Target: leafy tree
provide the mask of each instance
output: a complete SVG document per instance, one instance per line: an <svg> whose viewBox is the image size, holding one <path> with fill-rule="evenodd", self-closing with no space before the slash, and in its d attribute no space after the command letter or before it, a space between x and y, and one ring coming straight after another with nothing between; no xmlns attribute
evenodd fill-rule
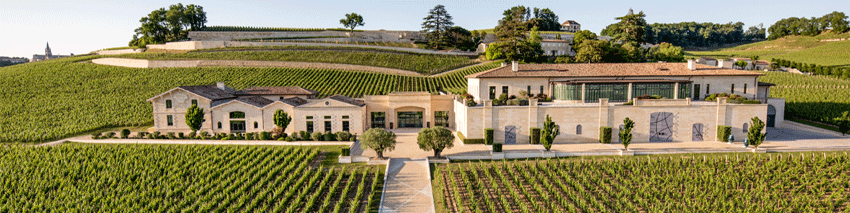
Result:
<svg viewBox="0 0 850 213"><path fill-rule="evenodd" d="M849 132L850 132L850 111L844 111L842 115L839 117L833 119L837 125L840 133L841 132L843 136Z"/></svg>
<svg viewBox="0 0 850 213"><path fill-rule="evenodd" d="M281 133L282 132L285 132L286 129L290 123L292 119L291 118L286 112L280 109L277 109L274 115L274 122L277 127L282 129Z"/></svg>
<svg viewBox="0 0 850 213"><path fill-rule="evenodd" d="M765 126L765 123L762 121L757 117L754 117L751 119L751 123L747 136L749 144L754 146L756 149L760 145L761 145L764 140L766 136L766 133L761 133Z"/></svg>
<svg viewBox="0 0 850 213"><path fill-rule="evenodd" d="M341 24L346 28L351 30L349 31L353 33L355 28L359 26L364 26L365 24L362 16L356 13L345 14L345 18L340 20L340 24Z"/></svg>
<svg viewBox="0 0 850 213"><path fill-rule="evenodd" d="M556 125L552 120L550 116L547 114L543 127L541 131L541 142L546 150L548 151L550 150L555 138L559 135L559 130Z"/></svg>
<svg viewBox="0 0 850 213"><path fill-rule="evenodd" d="M431 9L428 15L423 19L422 28L426 35L429 40L429 46L433 48L438 48L446 46L450 43L449 38L448 31L454 24L452 21L452 17L446 10L444 5L438 5Z"/></svg>
<svg viewBox="0 0 850 213"><path fill-rule="evenodd" d="M684 52L682 48L678 47L666 42L662 42L662 43L650 49L649 53L656 61L679 62L684 62Z"/></svg>
<svg viewBox="0 0 850 213"><path fill-rule="evenodd" d="M735 61L737 62L733 63L741 69L744 69L748 64L747 62L743 60L738 60L740 61Z"/></svg>
<svg viewBox="0 0 850 213"><path fill-rule="evenodd" d="M827 30L832 29L834 33L843 33L849 30L847 17L844 13L836 11L818 18L813 17L810 19L803 17L802 18L792 17L779 20L769 27L767 31L769 34L768 39L772 40L784 37L790 35L796 35L813 36L818 35Z"/></svg>
<svg viewBox="0 0 850 213"><path fill-rule="evenodd" d="M583 63L598 63L602 62L608 53L611 48L609 42L604 40L584 40L579 46L577 53L575 57L576 62Z"/></svg>
<svg viewBox="0 0 850 213"><path fill-rule="evenodd" d="M628 145L629 146L632 139L632 135L631 131L633 128L635 124L636 123L629 118L627 116L624 120L624 125L619 130L619 136L620 142L621 140L623 144L625 149L628 149Z"/></svg>
<svg viewBox="0 0 850 213"><path fill-rule="evenodd" d="M475 49L477 44L473 41L473 33L459 26L455 26L448 29L447 33L450 45L458 49L462 50L466 50Z"/></svg>
<svg viewBox="0 0 850 213"><path fill-rule="evenodd" d="M575 33L574 36L572 43L572 49L578 52L580 47L579 46L586 40L596 40L598 36L594 33L588 30L583 30Z"/></svg>
<svg viewBox="0 0 850 213"><path fill-rule="evenodd" d="M129 46L138 47L144 47L148 44L158 44L175 41L183 40L188 37L188 31L197 30L204 28L207 21L205 13L202 6L191 4L185 6L181 4L177 4L169 6L169 9L162 8L153 11L145 17L140 18L141 27L135 29L135 34L129 44Z"/></svg>
<svg viewBox="0 0 850 213"><path fill-rule="evenodd" d="M533 26L537 27L542 31L560 31L560 24L557 15L553 11L548 8L538 9L540 8L534 8L533 11L534 16L533 21Z"/></svg>
<svg viewBox="0 0 850 213"><path fill-rule="evenodd" d="M440 158L440 155L443 150L448 148L452 148L453 146L454 137L451 131L443 127L439 126L437 126L430 128L424 128L418 133L417 140L420 149L427 151L434 151L435 158Z"/></svg>
<svg viewBox="0 0 850 213"><path fill-rule="evenodd" d="M645 61L644 57L646 53L645 49L640 46L639 44L635 43L625 43L618 48L619 52L619 55L622 56L623 60L626 62L643 62Z"/></svg>
<svg viewBox="0 0 850 213"><path fill-rule="evenodd" d="M485 55L488 60L491 60L502 59L506 56L502 53L501 45L498 43L492 43L486 48L485 53Z"/></svg>
<svg viewBox="0 0 850 213"><path fill-rule="evenodd" d="M203 109L198 107L196 104L192 104L187 110L187 111L185 115L186 124L191 128L192 132L196 132L202 127L203 123L204 122L205 122Z"/></svg>
<svg viewBox="0 0 850 213"><path fill-rule="evenodd" d="M624 16L615 18L620 21L618 27L614 29L613 36L616 40L624 42L624 43L633 42L640 44L645 43L645 34L647 26L645 19L646 15L642 11L636 14L633 13L631 9L630 9L628 14Z"/></svg>
<svg viewBox="0 0 850 213"><path fill-rule="evenodd" d="M396 144L396 136L393 132L386 130L382 128L371 128L365 132L360 136L360 140L362 148L367 149L371 149L376 151L378 159L384 159L383 154L384 151L391 151L395 148Z"/></svg>

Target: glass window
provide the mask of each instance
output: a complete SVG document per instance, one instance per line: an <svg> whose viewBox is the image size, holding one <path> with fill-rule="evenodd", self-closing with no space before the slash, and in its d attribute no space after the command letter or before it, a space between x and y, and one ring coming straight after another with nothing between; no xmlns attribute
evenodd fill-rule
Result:
<svg viewBox="0 0 850 213"><path fill-rule="evenodd" d="M708 95L710 94L710 84L706 84L706 90L705 94Z"/></svg>
<svg viewBox="0 0 850 213"><path fill-rule="evenodd" d="M552 98L556 100L581 100L581 91L582 85L568 84L555 84L554 87L554 92Z"/></svg>
<svg viewBox="0 0 850 213"><path fill-rule="evenodd" d="M691 94L690 88L690 84L688 83L680 83L679 85L678 98L680 99L684 99L690 97L690 92Z"/></svg>
<svg viewBox="0 0 850 213"><path fill-rule="evenodd" d="M349 132L350 131L349 127L350 129L349 125L349 121L343 121L342 124L342 130L346 132Z"/></svg>
<svg viewBox="0 0 850 213"><path fill-rule="evenodd" d="M168 109L172 108L172 101L170 100L166 100L165 105L166 103L166 108Z"/></svg>
<svg viewBox="0 0 850 213"><path fill-rule="evenodd" d="M544 87L542 84L540 87L539 94L543 94L544 92L543 93L544 89Z"/></svg>
<svg viewBox="0 0 850 213"><path fill-rule="evenodd" d="M747 94L747 89L748 85L746 84L744 84L743 93L743 94Z"/></svg>
<svg viewBox="0 0 850 213"><path fill-rule="evenodd" d="M258 122L254 122L254 128L257 129L258 127Z"/></svg>
<svg viewBox="0 0 850 213"><path fill-rule="evenodd" d="M220 122L217 123L217 128L220 129L222 129L222 123Z"/></svg>
<svg viewBox="0 0 850 213"><path fill-rule="evenodd" d="M647 95L651 96L656 95L663 97L661 98L674 99L674 83L638 83L633 85L633 96L635 97Z"/></svg>
<svg viewBox="0 0 850 213"><path fill-rule="evenodd" d="M372 123L371 127L374 128L386 128L385 123L385 112L371 112L371 123Z"/></svg>
<svg viewBox="0 0 850 213"><path fill-rule="evenodd" d="M507 86L502 86L502 94L505 94L509 95L508 92L509 92L508 88L510 87Z"/></svg>
<svg viewBox="0 0 850 213"><path fill-rule="evenodd" d="M747 133L749 129L748 124L749 123L744 123L743 125L742 132Z"/></svg>
<svg viewBox="0 0 850 213"><path fill-rule="evenodd" d="M607 98L611 102L626 102L628 98L627 95L628 84L585 84L585 102L592 103L596 103L602 98Z"/></svg>
<svg viewBox="0 0 850 213"><path fill-rule="evenodd" d="M230 119L244 119L245 117L245 113L243 112L237 111L233 111L235 112L230 112Z"/></svg>
<svg viewBox="0 0 850 213"><path fill-rule="evenodd" d="M230 131L233 132L243 132L246 130L246 126L245 121L230 121L230 126L231 124Z"/></svg>
<svg viewBox="0 0 850 213"><path fill-rule="evenodd" d="M435 126L438 126L449 127L449 115L448 111L436 111L435 114Z"/></svg>
<svg viewBox="0 0 850 213"><path fill-rule="evenodd" d="M173 120L173 116L171 115L167 115L167 126L171 126L175 125L172 123L174 123Z"/></svg>
<svg viewBox="0 0 850 213"><path fill-rule="evenodd" d="M343 116L342 115L342 119L349 119L349 116L347 115Z"/></svg>
<svg viewBox="0 0 850 213"><path fill-rule="evenodd" d="M576 135L581 135L582 133L582 125L577 125L576 130Z"/></svg>
<svg viewBox="0 0 850 213"><path fill-rule="evenodd" d="M332 116L324 116L324 119L331 119Z"/></svg>
<svg viewBox="0 0 850 213"><path fill-rule="evenodd" d="M195 99L194 98L191 102L192 105L196 105L197 106L198 105L198 101Z"/></svg>
<svg viewBox="0 0 850 213"><path fill-rule="evenodd" d="M693 95L693 100L701 100L699 96L700 96L700 85L698 84L694 84Z"/></svg>
<svg viewBox="0 0 850 213"><path fill-rule="evenodd" d="M325 132L332 132L332 122L330 121L324 121L324 128Z"/></svg>
<svg viewBox="0 0 850 213"><path fill-rule="evenodd" d="M490 86L489 91L489 98L490 100L494 100L496 98L495 95L496 91L495 86Z"/></svg>
<svg viewBox="0 0 850 213"><path fill-rule="evenodd" d="M312 133L314 130L313 121L307 121L306 124L306 128L307 130L305 131Z"/></svg>
<svg viewBox="0 0 850 213"><path fill-rule="evenodd" d="M310 120L308 119L313 119L313 116L306 116L306 119Z"/></svg>
<svg viewBox="0 0 850 213"><path fill-rule="evenodd" d="M531 91L531 86L529 86L531 85L527 86L527 88L526 92L530 93Z"/></svg>
<svg viewBox="0 0 850 213"><path fill-rule="evenodd" d="M731 90L730 94L734 94L735 92L735 84L731 84L731 88L730 92Z"/></svg>

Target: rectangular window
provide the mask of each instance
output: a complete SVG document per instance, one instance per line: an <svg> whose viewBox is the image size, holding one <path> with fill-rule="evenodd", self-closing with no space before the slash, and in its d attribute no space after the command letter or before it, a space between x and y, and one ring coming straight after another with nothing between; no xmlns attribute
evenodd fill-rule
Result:
<svg viewBox="0 0 850 213"><path fill-rule="evenodd" d="M306 128L307 130L305 131L312 133L314 130L313 121L307 121L306 124Z"/></svg>
<svg viewBox="0 0 850 213"><path fill-rule="evenodd" d="M684 99L690 97L690 92L691 94L690 88L690 84L686 83L682 84L681 82L679 85L678 98L680 99Z"/></svg>
<svg viewBox="0 0 850 213"><path fill-rule="evenodd" d="M230 129L231 132L245 132L246 128L246 126L245 121L230 121L231 126Z"/></svg>
<svg viewBox="0 0 850 213"><path fill-rule="evenodd" d="M693 96L693 100L701 100L700 97L700 84L694 84Z"/></svg>
<svg viewBox="0 0 850 213"><path fill-rule="evenodd" d="M438 126L449 127L449 115L448 111L436 111L435 114L435 126Z"/></svg>
<svg viewBox="0 0 850 213"><path fill-rule="evenodd" d="M744 84L743 93L743 94L747 94L747 89L748 85L746 84Z"/></svg>
<svg viewBox="0 0 850 213"><path fill-rule="evenodd" d="M347 115L343 116L342 115L342 119L349 119L349 116Z"/></svg>
<svg viewBox="0 0 850 213"><path fill-rule="evenodd" d="M734 94L735 92L735 85L733 84L731 84L731 89L730 94Z"/></svg>
<svg viewBox="0 0 850 213"><path fill-rule="evenodd" d="M637 83L633 85L633 96L636 97L647 95L652 96L657 95L663 98L672 99L674 98L674 83Z"/></svg>
<svg viewBox="0 0 850 213"><path fill-rule="evenodd" d="M385 112L371 112L371 127L374 128L386 128L385 123Z"/></svg>
<svg viewBox="0 0 850 213"><path fill-rule="evenodd" d="M628 98L627 95L628 84L586 84L585 87L586 88L585 95L586 96L585 101L589 103L597 103L600 98L607 98L611 102L626 102ZM575 85L579 87L580 89L580 85Z"/></svg>
<svg viewBox="0 0 850 213"><path fill-rule="evenodd" d="M325 132L332 132L332 122L330 121L324 121L324 128Z"/></svg>
<svg viewBox="0 0 850 213"><path fill-rule="evenodd" d="M539 94L543 94L544 92L543 93L544 89L544 87L542 84L540 87Z"/></svg>
<svg viewBox="0 0 850 213"><path fill-rule="evenodd" d="M509 92L508 88L510 87L506 86L503 86L502 89L502 94L505 94L509 96L508 92Z"/></svg>
<svg viewBox="0 0 850 213"><path fill-rule="evenodd" d="M313 119L313 116L306 116L307 121L308 120Z"/></svg>
<svg viewBox="0 0 850 213"><path fill-rule="evenodd" d="M350 131L349 126L349 121L343 121L342 124L342 130L346 132L349 132Z"/></svg>
<svg viewBox="0 0 850 213"><path fill-rule="evenodd" d="M490 100L494 100L495 98L496 91L495 86L490 86L489 91L489 98Z"/></svg>
<svg viewBox="0 0 850 213"><path fill-rule="evenodd" d="M710 84L706 84L706 90L705 94L708 95L710 94Z"/></svg>
<svg viewBox="0 0 850 213"><path fill-rule="evenodd" d="M555 100L581 100L581 93L582 85L578 84L555 84L553 93L551 98Z"/></svg>
<svg viewBox="0 0 850 213"><path fill-rule="evenodd" d="M194 99L191 101L192 105L196 105L197 106L198 105L198 101L195 99Z"/></svg>
<svg viewBox="0 0 850 213"><path fill-rule="evenodd" d="M172 107L172 101L170 100L166 100L165 105L166 103L166 108L169 109L173 108Z"/></svg>
<svg viewBox="0 0 850 213"><path fill-rule="evenodd" d="M171 115L167 115L167 125L169 126L173 126L174 124L173 120L173 116Z"/></svg>
<svg viewBox="0 0 850 213"><path fill-rule="evenodd" d="M322 118L327 119L331 119L332 116L325 116Z"/></svg>
<svg viewBox="0 0 850 213"><path fill-rule="evenodd" d="M527 86L527 88L526 92L530 93L531 91L531 86L529 86L531 85Z"/></svg>

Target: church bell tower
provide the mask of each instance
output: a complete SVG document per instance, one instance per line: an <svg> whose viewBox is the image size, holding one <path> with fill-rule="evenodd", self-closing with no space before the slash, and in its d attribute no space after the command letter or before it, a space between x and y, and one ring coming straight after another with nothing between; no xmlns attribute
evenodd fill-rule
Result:
<svg viewBox="0 0 850 213"><path fill-rule="evenodd" d="M48 59L51 55L52 57L52 53L51 50L49 46L49 42L48 42L46 47L45 50L45 55Z"/></svg>

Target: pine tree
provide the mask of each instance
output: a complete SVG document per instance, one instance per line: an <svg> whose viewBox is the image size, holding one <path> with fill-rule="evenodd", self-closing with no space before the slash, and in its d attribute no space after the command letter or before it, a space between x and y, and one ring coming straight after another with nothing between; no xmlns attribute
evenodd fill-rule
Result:
<svg viewBox="0 0 850 213"><path fill-rule="evenodd" d="M425 33L429 41L429 46L433 48L438 48L446 46L449 44L448 39L448 31L454 24L452 21L452 17L446 10L444 5L438 5L429 11L429 15L423 18L422 28Z"/></svg>
<svg viewBox="0 0 850 213"><path fill-rule="evenodd" d="M556 124L554 123L549 115L546 116L546 121L544 122L544 126L541 133L542 134L541 141L545 149L548 151L550 150L555 138L559 135L559 129L558 129Z"/></svg>
<svg viewBox="0 0 850 213"><path fill-rule="evenodd" d="M628 145L629 146L632 139L632 135L631 130L633 129L635 122L630 119L630 118L626 117L624 120L624 125L619 130L619 138L622 142L624 146L625 149L628 149Z"/></svg>

